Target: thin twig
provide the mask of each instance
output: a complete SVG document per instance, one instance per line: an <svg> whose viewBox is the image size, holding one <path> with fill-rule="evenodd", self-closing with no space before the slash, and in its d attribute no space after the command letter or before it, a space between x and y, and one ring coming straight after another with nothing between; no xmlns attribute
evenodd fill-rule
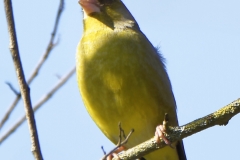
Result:
<svg viewBox="0 0 240 160"><path fill-rule="evenodd" d="M127 136L124 140L124 141L121 142L120 146L121 146L127 143L130 137L134 131L134 129L131 129L131 130Z"/></svg>
<svg viewBox="0 0 240 160"><path fill-rule="evenodd" d="M63 86L68 79L75 73L75 67L73 67L66 75L61 78L58 82L46 95L42 97L34 107L33 109L35 113L45 102L46 102L50 99L53 94L62 86ZM11 127L0 139L0 144L5 140L23 123L26 119L25 115L21 117L16 123L16 124Z"/></svg>
<svg viewBox="0 0 240 160"><path fill-rule="evenodd" d="M121 122L119 122L119 140L117 144L111 151L106 154L104 154L104 158L103 156L102 160L106 160L107 157L113 153L120 147L127 143L128 141L128 140L134 131L134 129L131 129L131 130L127 136L126 138L124 131L121 126ZM124 141L122 141L122 136L124 137Z"/></svg>
<svg viewBox="0 0 240 160"><path fill-rule="evenodd" d="M45 62L48 57L50 53L56 45L58 43L54 43L54 41L56 34L59 24L60 19L64 6L64 0L60 0L59 8L58 9L56 18L53 31L52 32L51 36L50 41L47 48L45 52L41 58L39 62L33 71L30 77L27 82L28 82L29 85L37 75L44 62Z"/></svg>
<svg viewBox="0 0 240 160"><path fill-rule="evenodd" d="M121 127L121 123L120 121L118 125L119 129L119 137L117 145L118 146L121 144L122 140L122 133L124 133L122 128Z"/></svg>
<svg viewBox="0 0 240 160"><path fill-rule="evenodd" d="M0 124L0 131L1 129L5 123L8 119L13 110L21 98L21 94L19 93L16 97L15 99L7 111L4 115L4 116L1 121Z"/></svg>
<svg viewBox="0 0 240 160"><path fill-rule="evenodd" d="M163 124L163 127L165 131L164 134L164 136L167 136L169 131L169 118L168 113L165 113ZM169 142L168 145L170 147L173 149L174 149L176 148L172 145L173 144Z"/></svg>
<svg viewBox="0 0 240 160"><path fill-rule="evenodd" d="M9 44L10 51L12 55L13 60L19 84L21 93L23 100L25 108L26 118L27 119L30 133L30 136L32 144L32 152L36 160L41 160L43 159L40 147L35 120L31 102L30 94L30 90L26 82L24 74L22 67L18 46L16 33L15 28L13 13L11 0L4 0L5 9L8 26L8 30L10 39L10 46Z"/></svg>
<svg viewBox="0 0 240 160"><path fill-rule="evenodd" d="M168 113L165 113L163 124L163 127L167 134L169 126L169 125L168 121L169 123L169 118Z"/></svg>
<svg viewBox="0 0 240 160"><path fill-rule="evenodd" d="M7 82L6 83L14 93L15 93L16 97L12 104L4 115L4 116L0 122L0 131L2 127L5 123L9 117L12 111L15 107L19 101L21 97L21 93L16 90L12 85L11 83Z"/></svg>
<svg viewBox="0 0 240 160"><path fill-rule="evenodd" d="M104 155L106 155L106 151L105 151L103 146L101 146L101 150L102 149Z"/></svg>
<svg viewBox="0 0 240 160"><path fill-rule="evenodd" d="M20 93L14 88L10 82L5 82L14 93L17 97Z"/></svg>
<svg viewBox="0 0 240 160"><path fill-rule="evenodd" d="M44 54L43 54L35 68L34 68L32 73L27 81L27 84L30 85L31 83L38 74L41 68L48 57L50 53L56 45L59 42L54 43L54 41L59 24L60 18L63 11L64 5L64 0L60 0L59 8L58 9L56 18L53 31L52 32L51 36L50 41ZM21 94L18 94L11 105L10 106L2 119L0 123L0 130L8 119L10 115L18 103L21 98Z"/></svg>
<svg viewBox="0 0 240 160"><path fill-rule="evenodd" d="M172 142L172 143L180 140L198 132L216 125L226 125L231 118L240 112L240 99L237 100L222 108L215 112L204 117L187 124L180 127L173 127L169 126L168 129L168 135L165 137ZM122 152L118 155L120 159L121 160L133 160L142 157L147 154L158 149L165 147L167 145L162 139L161 142L157 142L155 138L153 138L140 144L132 148ZM116 160L116 158L113 158L113 160Z"/></svg>

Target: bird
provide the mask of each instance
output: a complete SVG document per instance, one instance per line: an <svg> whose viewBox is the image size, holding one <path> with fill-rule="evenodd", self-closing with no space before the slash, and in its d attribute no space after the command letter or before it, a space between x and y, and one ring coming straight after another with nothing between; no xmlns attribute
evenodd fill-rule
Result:
<svg viewBox="0 0 240 160"><path fill-rule="evenodd" d="M163 123L165 113L169 114L169 125L174 126L178 126L178 122L176 110L176 104L172 89L171 83L165 67L165 60L157 48L153 46L141 30L136 20L121 0L78 0L83 10L83 34L77 47L76 60L76 64L77 82L83 102L90 116L106 137L116 144L118 143L119 135L118 123L121 122L124 131L129 131L134 127L134 132L127 144L123 147L130 148L153 137L157 133L156 129L162 121ZM145 160L186 160L185 150L182 141L173 144L175 147L168 146L144 156Z"/></svg>

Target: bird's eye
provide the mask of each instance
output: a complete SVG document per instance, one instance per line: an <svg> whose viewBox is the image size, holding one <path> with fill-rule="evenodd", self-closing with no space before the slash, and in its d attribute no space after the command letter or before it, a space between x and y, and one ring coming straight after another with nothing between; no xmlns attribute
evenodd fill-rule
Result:
<svg viewBox="0 0 240 160"><path fill-rule="evenodd" d="M98 2L102 5L109 5L115 0L98 0Z"/></svg>

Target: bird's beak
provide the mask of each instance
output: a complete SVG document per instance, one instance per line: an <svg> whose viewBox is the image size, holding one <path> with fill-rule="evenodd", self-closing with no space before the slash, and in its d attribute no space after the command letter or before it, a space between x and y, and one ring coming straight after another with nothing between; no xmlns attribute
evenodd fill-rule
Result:
<svg viewBox="0 0 240 160"><path fill-rule="evenodd" d="M100 2L99 4L98 0L79 0L79 4L82 6L84 13L84 18L85 18L90 14L94 12L100 12Z"/></svg>

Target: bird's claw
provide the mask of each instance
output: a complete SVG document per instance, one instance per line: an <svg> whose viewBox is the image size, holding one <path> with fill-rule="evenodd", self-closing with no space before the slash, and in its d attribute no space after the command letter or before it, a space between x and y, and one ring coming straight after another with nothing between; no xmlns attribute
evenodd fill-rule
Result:
<svg viewBox="0 0 240 160"><path fill-rule="evenodd" d="M167 145L168 145L172 148L174 148L169 140L165 137L164 133L166 133L166 130L163 125L159 125L156 127L155 136L154 137L157 143L161 142L160 141L161 138Z"/></svg>
<svg viewBox="0 0 240 160"><path fill-rule="evenodd" d="M116 158L117 160L121 160L120 159L117 153L121 152L122 151L126 149L122 146L118 148L118 149L108 156L107 156L106 160L113 160L111 159Z"/></svg>

